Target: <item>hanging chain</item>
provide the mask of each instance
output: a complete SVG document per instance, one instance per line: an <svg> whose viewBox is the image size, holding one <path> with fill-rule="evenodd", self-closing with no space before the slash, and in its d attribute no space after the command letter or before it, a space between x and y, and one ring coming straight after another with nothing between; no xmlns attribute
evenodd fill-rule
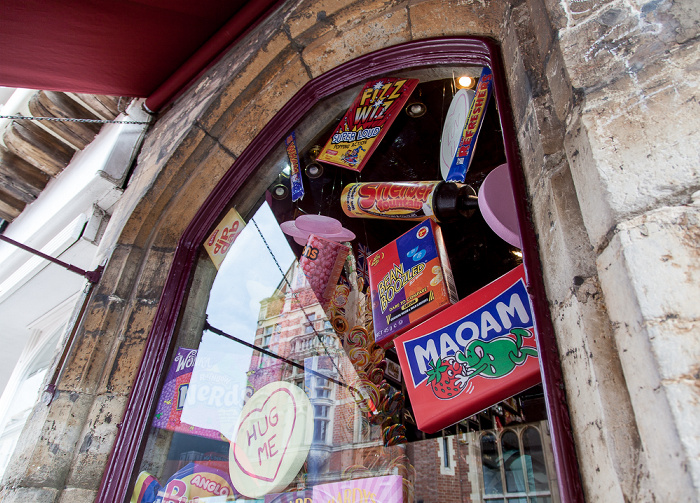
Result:
<svg viewBox="0 0 700 503"><path fill-rule="evenodd" d="M131 124L146 125L151 122L145 121L129 121L98 119L88 119L70 118L48 117L20 116L22 115L0 115L0 119L36 120L39 121L68 122L89 123L97 123L104 124L108 123L125 124Z"/></svg>
<svg viewBox="0 0 700 503"><path fill-rule="evenodd" d="M301 310L316 336L323 347L327 355L330 356L334 366L340 375L342 375L334 359L331 355L321 335L316 330L313 322L305 310L302 302L298 297L297 293L293 288L289 281L285 272L283 271L272 250L253 217L251 220L255 226L268 251L273 259L277 267L294 298L299 304Z"/></svg>

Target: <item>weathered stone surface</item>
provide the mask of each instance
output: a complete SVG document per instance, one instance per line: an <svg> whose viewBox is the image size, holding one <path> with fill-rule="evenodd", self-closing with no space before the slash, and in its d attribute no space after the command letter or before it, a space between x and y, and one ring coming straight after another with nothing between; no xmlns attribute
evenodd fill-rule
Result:
<svg viewBox="0 0 700 503"><path fill-rule="evenodd" d="M265 96L265 100L255 100L248 103L221 134L219 141L228 151L232 152L237 156L241 153L274 115L309 79L306 67L302 63L301 58L296 54L291 54L275 75L264 75L270 79L265 82L265 86L260 90L260 94Z"/></svg>
<svg viewBox="0 0 700 503"><path fill-rule="evenodd" d="M29 488L25 487L15 488L9 488L5 487L0 490L0 500L4 503L26 503L30 502L35 503L53 503L57 501L59 496L59 490L52 488Z"/></svg>
<svg viewBox="0 0 700 503"><path fill-rule="evenodd" d="M110 352L109 359L104 363L109 370L102 377L98 390L99 393L110 393L126 397L130 392L137 373L145 345L157 308L155 303L141 301L131 311L127 324L128 329L124 335L117 340L116 347Z"/></svg>
<svg viewBox="0 0 700 503"><path fill-rule="evenodd" d="M697 99L698 87L696 81L680 82L681 75L675 75L660 86L649 81L649 90L641 90L633 76L622 78L610 89L589 95L580 121L585 127L590 149L588 162L577 164L577 187L583 182L579 195L583 201L591 199L600 210L588 212L590 220L587 224L593 240L598 242L614 223L628 216L665 204L676 204L685 200L700 184L700 168L696 160L700 157L700 120L690 104ZM574 147L571 142L567 147L571 159L574 150L582 150L581 146ZM577 136L578 125L574 125L569 134L573 137ZM606 218L598 219L600 213L608 213Z"/></svg>
<svg viewBox="0 0 700 503"><path fill-rule="evenodd" d="M65 392L74 392L94 394L101 380L104 366L107 363L113 341L112 337L105 337L105 334L110 333L119 326L125 307L124 302L118 299L109 299L105 305L92 304L88 310L85 318L86 322L82 330L78 330L75 337L73 348L65 362L64 368L58 388Z"/></svg>
<svg viewBox="0 0 700 503"><path fill-rule="evenodd" d="M639 441L630 399L625 390L624 381L610 328L597 284L594 280L589 279L577 287L573 294L552 306L552 317L557 336L573 429L579 458L584 460L580 466L587 501L650 501L647 484L647 469L638 449Z"/></svg>
<svg viewBox="0 0 700 503"><path fill-rule="evenodd" d="M681 318L692 319L700 318L700 273L700 207L688 207L663 208L643 215L619 225L610 246L601 254L599 268L604 271L611 263L620 261L630 274L630 285L633 289L628 297L628 302L634 302L643 321Z"/></svg>
<svg viewBox="0 0 700 503"><path fill-rule="evenodd" d="M243 68L237 71L235 75L226 84L220 95L216 97L206 115L200 121L203 128L207 130L214 136L219 136L250 97L260 91L265 84L264 74L274 75L283 65L286 59L280 54L290 47L290 41L285 32L279 32L272 39L268 41L245 62ZM248 89L247 95L241 96Z"/></svg>
<svg viewBox="0 0 700 503"><path fill-rule="evenodd" d="M549 51L547 58L545 73L549 86L553 106L559 120L562 128L573 108L575 99L572 86L571 86L561 53L558 42L556 42Z"/></svg>
<svg viewBox="0 0 700 503"><path fill-rule="evenodd" d="M43 421L39 422L29 421L21 440L19 445L4 481L10 485L21 485L27 487L62 489L71 466L74 450L79 439L82 427L88 416L93 398L90 394L58 392L49 407L39 403L35 408L34 414L38 414Z"/></svg>
<svg viewBox="0 0 700 503"><path fill-rule="evenodd" d="M367 19L362 23L347 28L344 24L339 31L328 33L307 46L302 53L305 64L310 70L314 78L336 66L340 62L349 60L389 45L395 45L410 40L407 11L404 7L380 14L376 17Z"/></svg>
<svg viewBox="0 0 700 503"><path fill-rule="evenodd" d="M68 487L61 492L61 494L58 503L94 503L97 493L93 490L77 488Z"/></svg>
<svg viewBox="0 0 700 503"><path fill-rule="evenodd" d="M157 220L163 208L167 206L175 188L181 186L187 177L180 167L199 146L206 133L198 128L192 126L187 128L187 135L178 139L177 150L169 142L173 139L167 127L156 128L146 140L149 144L144 146L129 186L117 205L119 217L115 220L112 216L110 226L114 221L114 229L122 231L118 240L123 244L133 244L141 248L149 238L152 231L157 225ZM173 168L164 171L163 167L167 163ZM126 225L130 221L133 225Z"/></svg>
<svg viewBox="0 0 700 503"><path fill-rule="evenodd" d="M560 158L547 160L553 164L545 173L550 176L540 178L540 182L533 192L532 205L533 218L540 245L540 258L542 262L547 294L551 304L555 305L581 289L581 285L589 278L596 276L595 255L585 230L572 179L566 163Z"/></svg>
<svg viewBox="0 0 700 503"><path fill-rule="evenodd" d="M511 22L512 14L512 10L508 10L502 25L502 43L504 50L504 65L508 82L508 87L515 124L516 129L520 129L526 119L526 115L528 112L528 106L531 105L532 92L529 78L525 69L518 38L517 33ZM533 114L532 109L528 113Z"/></svg>
<svg viewBox="0 0 700 503"><path fill-rule="evenodd" d="M508 6L508 2L485 0L487 1L457 0L449 1L427 0L409 6L412 38L418 39L436 36L459 35L479 35L496 36L499 32L499 27L504 15L504 9Z"/></svg>
<svg viewBox="0 0 700 503"><path fill-rule="evenodd" d="M86 497L90 492L98 489L102 478L103 467L106 463L118 431L117 425L121 420L127 401L127 396L115 396L111 394L104 394L96 397L89 413L89 420L80 434L77 451L65 484L72 488L88 490L77 494Z"/></svg>
<svg viewBox="0 0 700 503"><path fill-rule="evenodd" d="M698 479L698 467L695 459L690 458L695 452L696 443L687 444L684 428L697 426L697 414L691 414L662 381L660 363L655 354L683 351L682 334L671 344L664 346L668 338L651 338L646 326L649 321L658 321L682 312L684 316L697 317L698 308L689 300L698 298L697 223L698 208L663 208L622 224L598 259L601 284L613 325L618 349L639 428L641 441L647 457L656 497L672 501L694 501L694 492L690 477ZM663 472L676 474L672 479L662 476ZM689 226L688 221L696 222Z"/></svg>
<svg viewBox="0 0 700 503"><path fill-rule="evenodd" d="M321 0L317 1L307 1L299 5L295 11L286 22L289 29L290 36L295 39L310 28L325 24L330 26L330 17L338 11L351 3L349 0Z"/></svg>

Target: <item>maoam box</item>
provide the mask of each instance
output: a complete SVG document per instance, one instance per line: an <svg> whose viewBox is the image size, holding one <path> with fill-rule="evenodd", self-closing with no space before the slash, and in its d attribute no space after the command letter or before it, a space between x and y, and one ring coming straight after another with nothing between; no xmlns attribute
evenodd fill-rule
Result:
<svg viewBox="0 0 700 503"><path fill-rule="evenodd" d="M457 302L457 294L439 226L431 220L425 220L370 256L368 260L375 342L386 347L391 343L394 337L439 311Z"/></svg>
<svg viewBox="0 0 700 503"><path fill-rule="evenodd" d="M444 311L405 333L394 341L418 428L427 433L432 433L451 425L540 382L539 357L534 334L533 317L525 282L523 265L521 265Z"/></svg>

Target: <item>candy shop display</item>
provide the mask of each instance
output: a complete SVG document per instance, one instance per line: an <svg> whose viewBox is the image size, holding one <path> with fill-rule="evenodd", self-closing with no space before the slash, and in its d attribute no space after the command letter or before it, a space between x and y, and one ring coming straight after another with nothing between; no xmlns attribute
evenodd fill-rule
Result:
<svg viewBox="0 0 700 503"><path fill-rule="evenodd" d="M167 376L161 392L153 422L154 427L220 440L222 437L220 431L195 426L182 422L181 419L189 386L197 355L197 349L178 348L176 355Z"/></svg>
<svg viewBox="0 0 700 503"><path fill-rule="evenodd" d="M309 238L299 262L302 269L321 306L327 311L330 304L345 261L350 251L350 247L312 234Z"/></svg>
<svg viewBox="0 0 700 503"><path fill-rule="evenodd" d="M397 338L395 344L418 427L424 432L433 433L541 382L539 368L539 355L535 339L532 310L527 291L522 265Z"/></svg>
<svg viewBox="0 0 700 503"><path fill-rule="evenodd" d="M474 151L484 117L493 89L493 76L490 68L484 67L477 85L475 96L471 102L470 107L469 114L465 123L456 152L448 173L444 177L446 181L455 182L464 182L466 174L471 164Z"/></svg>
<svg viewBox="0 0 700 503"><path fill-rule="evenodd" d="M467 184L448 183L440 181L416 181L414 182L373 182L348 184L343 190L341 197L341 204L345 215L355 218L374 218L378 219L420 221L428 217L439 222L453 221L460 218L468 218L475 211L477 204L476 192Z"/></svg>
<svg viewBox="0 0 700 503"><path fill-rule="evenodd" d="M224 471L198 463L189 463L172 475L165 485L161 486L153 475L145 471L140 473L133 491L130 503L164 503L206 501L233 501L235 493L228 474Z"/></svg>
<svg viewBox="0 0 700 503"><path fill-rule="evenodd" d="M304 490L302 491L296 491L281 493L274 493L265 495L263 502L266 503L313 503L313 490Z"/></svg>
<svg viewBox="0 0 700 503"><path fill-rule="evenodd" d="M211 259L218 270L230 248L245 226L245 222L236 210L233 207L218 224L204 244L204 247Z"/></svg>
<svg viewBox="0 0 700 503"><path fill-rule="evenodd" d="M457 296L449 262L441 235L440 227L431 220L426 220L373 254L368 258L375 342L383 346L389 345L394 337L430 316L456 302Z"/></svg>
<svg viewBox="0 0 700 503"><path fill-rule="evenodd" d="M299 155L297 148L295 132L292 132L285 140L286 151L290 162L290 177L292 201L298 201L304 197L304 189L300 170Z"/></svg>
<svg viewBox="0 0 700 503"><path fill-rule="evenodd" d="M360 172L401 110L418 83L417 79L383 78L367 82L344 116L317 158L318 161Z"/></svg>
<svg viewBox="0 0 700 503"><path fill-rule="evenodd" d="M364 478L318 485L313 488L313 503L403 503L402 477L398 475L389 475L391 476Z"/></svg>

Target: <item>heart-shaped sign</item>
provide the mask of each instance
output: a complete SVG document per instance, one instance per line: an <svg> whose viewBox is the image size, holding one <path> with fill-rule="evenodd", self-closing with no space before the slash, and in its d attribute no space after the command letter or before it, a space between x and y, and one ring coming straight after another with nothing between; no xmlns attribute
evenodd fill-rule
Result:
<svg viewBox="0 0 700 503"><path fill-rule="evenodd" d="M242 410L235 439L230 448L229 466L231 479L235 488L244 495L251 498L259 498L269 493L283 489L292 481L303 464L309 452L313 433L313 416L310 402L306 394L298 387L289 383L280 381L268 384L255 393Z"/></svg>

